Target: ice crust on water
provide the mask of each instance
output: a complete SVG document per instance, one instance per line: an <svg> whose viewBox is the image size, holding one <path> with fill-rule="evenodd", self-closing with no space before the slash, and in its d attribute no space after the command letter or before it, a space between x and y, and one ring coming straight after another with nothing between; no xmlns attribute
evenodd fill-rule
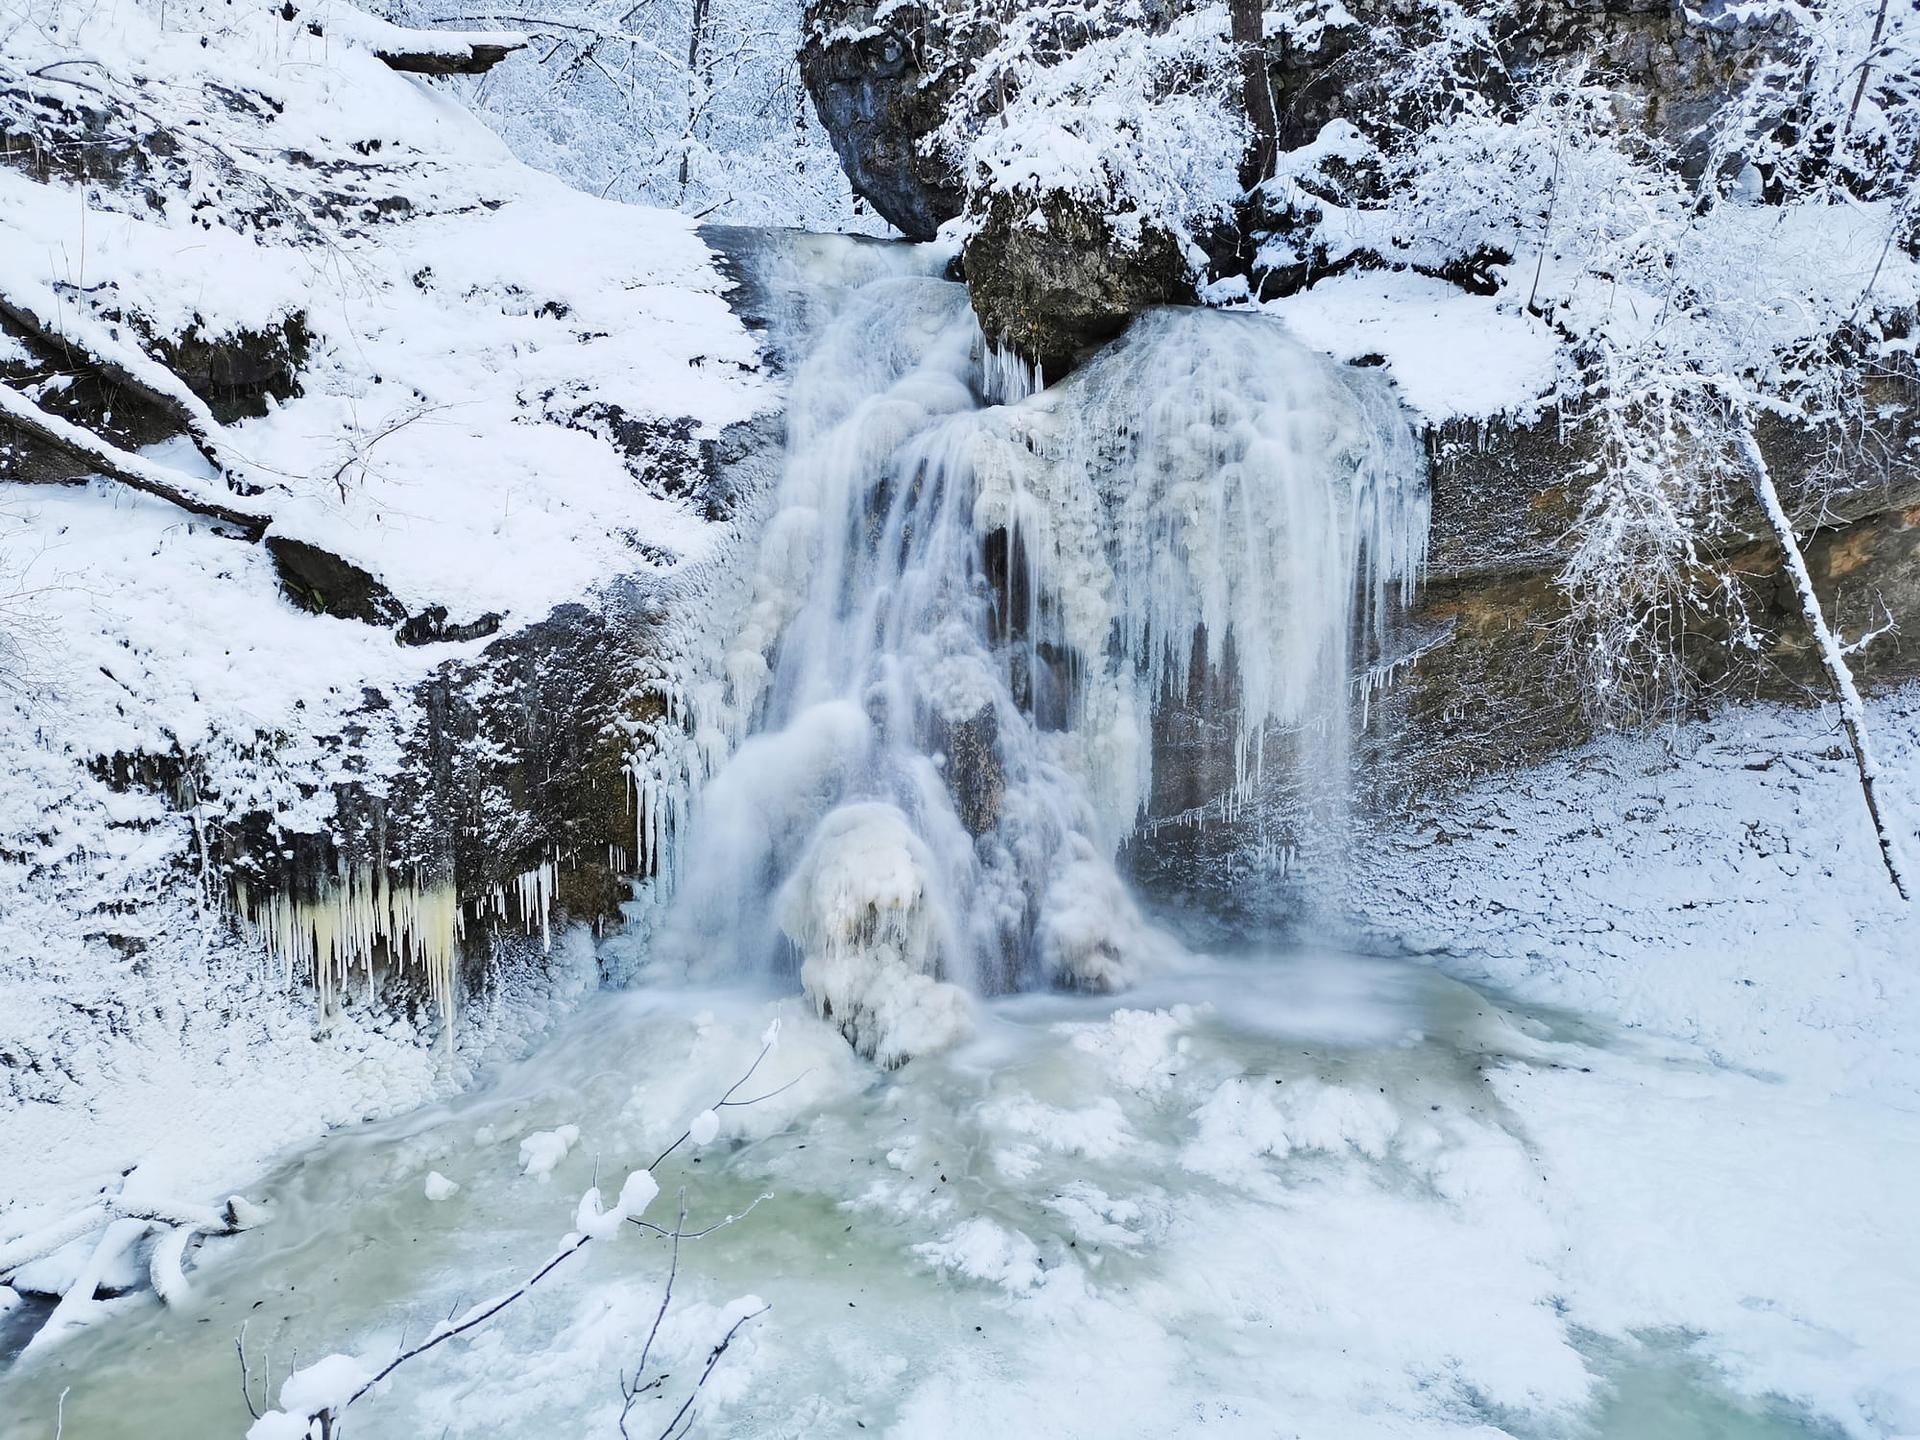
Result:
<svg viewBox="0 0 1920 1440"><path fill-rule="evenodd" d="M963 287L920 275L887 275L855 290L799 368L791 391L786 471L763 527L750 590L711 615L712 678L678 687L685 720L684 799L655 774L641 784L641 851L659 846L663 824L681 839L656 954L695 971L797 965L805 994L862 1052L894 1065L965 1036L969 996L1044 982L1105 991L1131 984L1164 948L1117 876L1112 859L1143 814L1152 781L1152 715L1205 672L1232 684L1233 781L1216 808L1230 814L1260 785L1269 737L1283 731L1322 816L1339 819L1351 660L1395 597L1408 595L1424 558L1428 498L1413 431L1385 386L1306 351L1266 317L1154 311L1059 387L1014 382L976 327Z"/></svg>

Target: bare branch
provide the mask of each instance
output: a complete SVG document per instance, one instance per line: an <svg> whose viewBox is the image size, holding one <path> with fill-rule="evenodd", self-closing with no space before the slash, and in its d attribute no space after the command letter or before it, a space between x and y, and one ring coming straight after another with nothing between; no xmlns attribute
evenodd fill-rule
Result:
<svg viewBox="0 0 1920 1440"><path fill-rule="evenodd" d="M666 1440L677 1432L683 1434L691 1422L691 1410L720 1359L730 1347L740 1330L748 1323L766 1313L772 1307L764 1302L760 1308L739 1318L712 1351L698 1381L678 1412L661 1433L660 1440Z"/></svg>

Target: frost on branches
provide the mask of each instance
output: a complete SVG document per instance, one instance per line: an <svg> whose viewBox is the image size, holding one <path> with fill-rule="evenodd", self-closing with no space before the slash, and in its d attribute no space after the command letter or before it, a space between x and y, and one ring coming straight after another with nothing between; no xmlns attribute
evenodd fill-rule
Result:
<svg viewBox="0 0 1920 1440"><path fill-rule="evenodd" d="M956 46L985 49L958 86L944 125L929 142L945 150L968 186L970 214L977 216L995 193L1039 197L1059 192L1099 208L1121 244L1138 245L1148 227L1170 234L1187 252L1196 273L1206 262L1195 237L1229 219L1239 196L1237 169L1247 143L1246 126L1232 99L1238 80L1224 6L1208 6L1168 19L1167 7L1144 0L1055 0L1051 4L980 6L953 28Z"/></svg>
<svg viewBox="0 0 1920 1440"><path fill-rule="evenodd" d="M1789 574L1802 570L1796 534L1897 466L1916 464L1886 397L1912 393L1920 246L1920 18L1876 0L1746 7L1684 18L1735 80L1683 130L1652 123L1660 86L1637 96L1596 33L1561 53L1511 5L1429 4L1371 22L1317 7L1282 8L1280 32L1309 47L1341 33L1343 66L1373 102L1352 120L1336 118L1281 158L1262 193L1271 217L1255 278L1277 289L1311 285L1319 274L1351 268L1411 268L1453 281L1548 325L1558 342L1558 383L1545 398L1586 451L1585 494L1559 578L1569 604L1563 647L1603 721L1671 714L1694 699L1704 678L1697 650L1758 649L1750 590L1729 556L1761 537L1779 544ZM1821 457L1781 505L1756 504L1774 490L1753 435L1764 422L1806 441ZM1852 691L1843 641L1830 635L1807 586L1799 606L1839 699Z"/></svg>
<svg viewBox="0 0 1920 1440"><path fill-rule="evenodd" d="M533 37L528 52L472 84L469 101L522 159L595 194L629 203L662 206L717 221L829 230L878 228L875 219L860 212L798 78L800 0L480 0L406 0L407 17L416 25L509 25Z"/></svg>

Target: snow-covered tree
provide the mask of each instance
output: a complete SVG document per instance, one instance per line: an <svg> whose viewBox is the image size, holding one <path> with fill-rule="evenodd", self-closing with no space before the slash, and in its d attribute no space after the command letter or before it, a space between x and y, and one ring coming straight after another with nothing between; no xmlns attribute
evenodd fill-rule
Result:
<svg viewBox="0 0 1920 1440"><path fill-rule="evenodd" d="M795 225L821 230L878 228L878 222L857 210L850 189L799 80L797 65L801 0L406 0L408 22L453 27L504 26L532 35L529 51L472 83L470 100L523 159L610 199L675 208L716 222Z"/></svg>

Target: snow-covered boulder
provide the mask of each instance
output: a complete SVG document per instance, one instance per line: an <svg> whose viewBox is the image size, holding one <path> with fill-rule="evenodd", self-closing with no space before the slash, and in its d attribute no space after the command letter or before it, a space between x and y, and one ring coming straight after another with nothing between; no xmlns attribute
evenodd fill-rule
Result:
<svg viewBox="0 0 1920 1440"><path fill-rule="evenodd" d="M835 1022L859 1052L890 1068L964 1038L971 1026L971 1004L964 990L937 978L945 919L931 893L932 858L901 812L888 804L868 802L844 806L823 819L779 901L783 930L802 955L801 984L821 1015Z"/></svg>

